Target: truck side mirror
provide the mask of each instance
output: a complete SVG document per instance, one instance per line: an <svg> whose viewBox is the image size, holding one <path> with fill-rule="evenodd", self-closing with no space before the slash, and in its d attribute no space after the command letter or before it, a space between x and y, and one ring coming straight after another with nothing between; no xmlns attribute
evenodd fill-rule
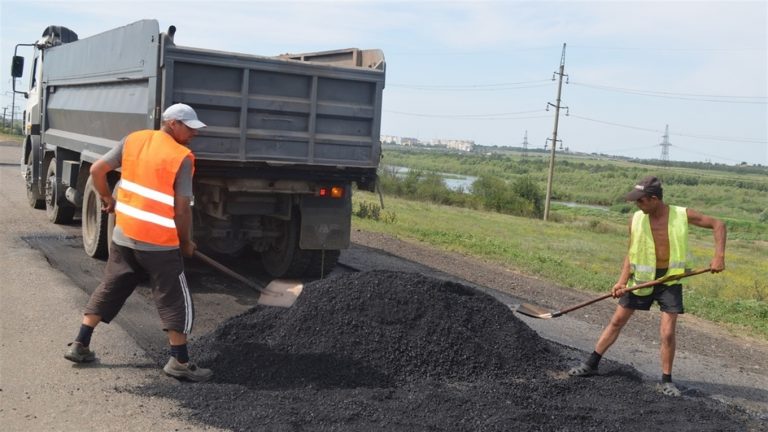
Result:
<svg viewBox="0 0 768 432"><path fill-rule="evenodd" d="M13 56L12 61L12 67L11 74L13 78L20 78L23 74L24 61L24 57L20 56Z"/></svg>

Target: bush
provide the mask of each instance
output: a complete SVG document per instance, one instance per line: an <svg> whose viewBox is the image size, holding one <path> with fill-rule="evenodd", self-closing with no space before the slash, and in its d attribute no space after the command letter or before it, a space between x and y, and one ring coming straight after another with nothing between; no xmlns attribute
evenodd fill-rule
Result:
<svg viewBox="0 0 768 432"><path fill-rule="evenodd" d="M759 214L758 219L759 221L764 223L768 222L768 208L766 208Z"/></svg>
<svg viewBox="0 0 768 432"><path fill-rule="evenodd" d="M493 176L482 175L472 184L472 193L480 199L486 209L506 214L531 217L538 217L543 215L543 197L535 183L529 177L521 177L511 186L501 179Z"/></svg>
<svg viewBox="0 0 768 432"><path fill-rule="evenodd" d="M533 179L527 176L525 176L517 179L512 187L513 192L517 195L530 203L534 212L532 216L539 217L543 215L544 209L544 196Z"/></svg>
<svg viewBox="0 0 768 432"><path fill-rule="evenodd" d="M378 204L362 201L358 203L358 208L353 212L353 216L363 219L370 219L376 221L381 221L385 223L392 224L396 222L396 213L385 210L382 215L382 209Z"/></svg>

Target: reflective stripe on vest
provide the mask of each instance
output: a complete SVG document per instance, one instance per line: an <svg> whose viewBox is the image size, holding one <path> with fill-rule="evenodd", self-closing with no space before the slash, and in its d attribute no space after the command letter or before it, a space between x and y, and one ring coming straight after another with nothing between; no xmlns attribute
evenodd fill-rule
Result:
<svg viewBox="0 0 768 432"><path fill-rule="evenodd" d="M649 217L641 211L637 211L633 216L631 230L631 242L629 252L629 258L632 277L629 282L629 287L656 279L656 260L655 247ZM686 207L669 206L668 226L669 248L670 252L667 275L681 274L686 271L688 258L688 223ZM636 295L642 296L651 294L654 288L644 288L632 292Z"/></svg>
<svg viewBox="0 0 768 432"><path fill-rule="evenodd" d="M176 175L184 159L193 156L188 148L178 143L169 135L161 131L144 130L130 134L124 141L121 182L119 183L116 207L116 223L127 237L147 243L164 246L178 246L179 242L174 217L174 186Z"/></svg>

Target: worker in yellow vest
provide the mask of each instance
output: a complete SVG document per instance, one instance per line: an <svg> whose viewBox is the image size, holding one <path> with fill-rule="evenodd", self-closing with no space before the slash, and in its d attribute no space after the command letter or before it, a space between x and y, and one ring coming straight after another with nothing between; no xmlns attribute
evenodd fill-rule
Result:
<svg viewBox="0 0 768 432"><path fill-rule="evenodd" d="M722 221L687 208L664 204L662 183L656 176L649 176L640 180L626 196L625 200L635 202L639 210L632 215L629 224L629 251L624 260L618 282L612 287L612 296L619 299L618 305L610 322L599 337L593 352L587 360L568 371L571 376L589 376L597 374L599 361L617 339L622 329L636 310L649 310L654 301L658 303L661 311L660 332L660 354L662 378L659 388L662 393L669 396L680 396L681 392L673 382L671 375L676 346L676 324L678 315L684 313L681 281L671 285L662 285L625 292L627 288L665 276L684 273L689 268L688 229L689 224L713 230L714 240L714 254L710 264L711 273L723 272L725 264L726 227Z"/></svg>
<svg viewBox="0 0 768 432"><path fill-rule="evenodd" d="M90 172L94 186L102 202L102 212L115 212L116 218L104 279L91 296L85 308L80 331L64 358L77 363L87 363L95 360L95 354L89 347L94 328L101 322L108 323L115 317L141 280L148 276L159 315L170 344L171 357L163 369L168 376L195 381L205 381L213 375L211 370L199 367L188 360L187 335L191 332L194 319L194 308L184 272L182 256L192 256L197 247L191 238L192 214L191 205L194 168L194 156L188 147L191 140L205 124L199 120L195 111L188 105L177 103L164 110L160 130L142 130L130 134L90 167ZM107 180L107 173L121 167L121 179L117 186L117 199L113 198Z"/></svg>

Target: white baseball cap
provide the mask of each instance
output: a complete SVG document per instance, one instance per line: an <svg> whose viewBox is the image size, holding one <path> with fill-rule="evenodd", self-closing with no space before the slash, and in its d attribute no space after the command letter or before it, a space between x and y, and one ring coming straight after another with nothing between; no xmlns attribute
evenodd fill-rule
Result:
<svg viewBox="0 0 768 432"><path fill-rule="evenodd" d="M185 125L193 129L198 129L208 126L199 120L196 113L189 105L178 103L168 107L162 115L162 121L175 120L182 121Z"/></svg>

